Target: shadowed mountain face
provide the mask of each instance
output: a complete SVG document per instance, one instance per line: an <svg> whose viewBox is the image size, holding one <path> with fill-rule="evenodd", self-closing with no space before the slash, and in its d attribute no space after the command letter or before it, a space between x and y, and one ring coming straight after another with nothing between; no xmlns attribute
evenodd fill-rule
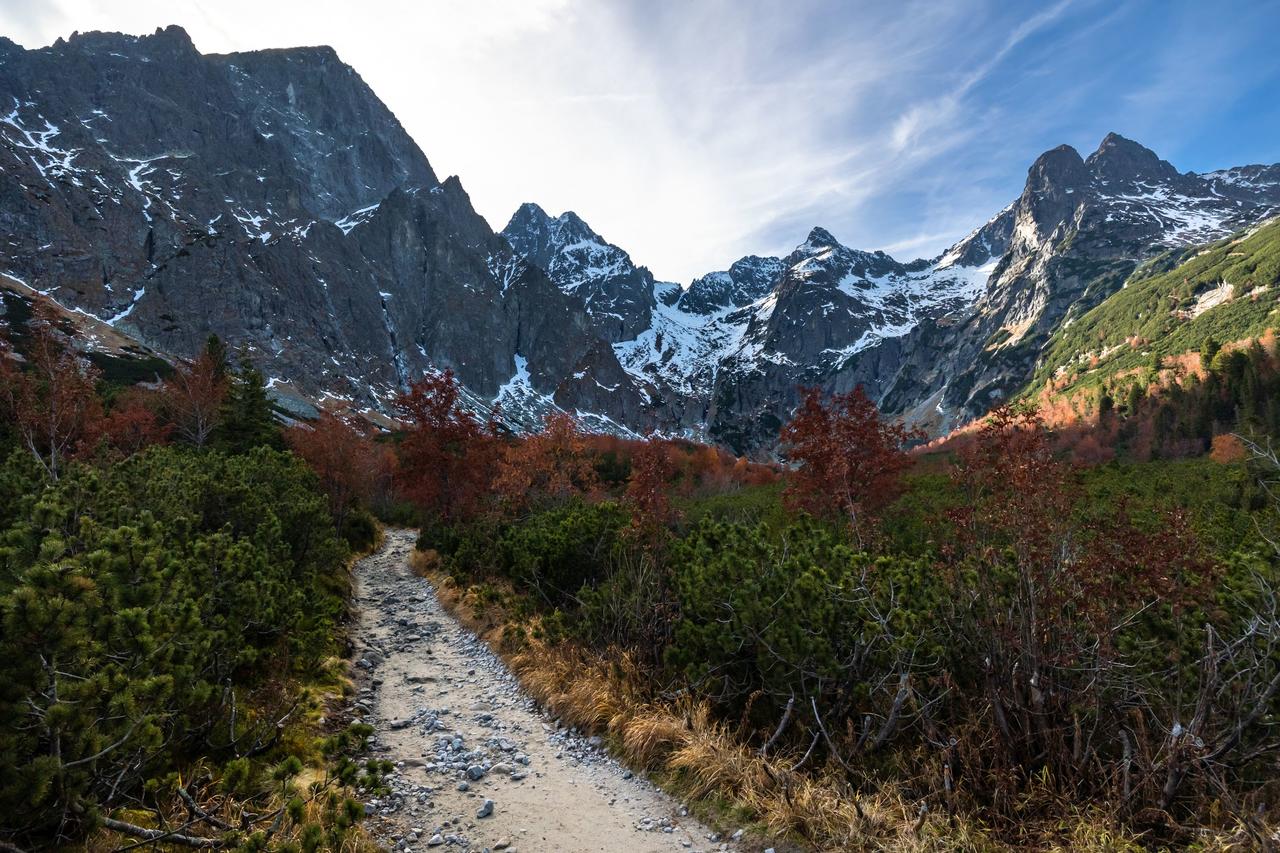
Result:
<svg viewBox="0 0 1280 853"><path fill-rule="evenodd" d="M562 379L584 368L621 372L608 347L601 347L581 302L561 293L538 267L525 262L475 213L458 180L438 181L426 158L359 76L326 47L215 56L200 55L182 29L171 27L146 38L88 33L34 52L0 43L0 170L0 215L11 238L1 251L0 270L166 353L190 356L212 331L249 350L280 391L345 398L357 407L382 407L401 388L430 368L453 368L479 405L489 402L518 375L520 396L555 399L572 408L587 399ZM636 397L621 393L589 404L620 420L644 422Z"/></svg>
<svg viewBox="0 0 1280 853"><path fill-rule="evenodd" d="M1045 153L1033 164L1022 196L939 258L909 262L846 247L819 227L786 258L746 257L683 287L659 281L571 212L553 218L535 204L524 205L499 235L474 211L458 179L441 180L386 106L329 47L202 56L182 30L173 26L145 38L93 32L31 52L0 39L0 271L160 351L189 357L212 332L249 351L282 397L341 400L355 408L385 409L393 395L427 370L452 368L477 408L498 402L511 425L525 428L556 408L578 414L591 429L641 433L654 429L720 440L740 450L767 450L803 383L844 391L862 383L887 411L941 431L982 412L1026 382L1050 333L1117 289L1137 263L1166 247L1201 243L1257 221L1280 208L1280 166L1249 166L1204 175L1182 174L1144 147L1112 134L1085 160L1067 146Z"/></svg>

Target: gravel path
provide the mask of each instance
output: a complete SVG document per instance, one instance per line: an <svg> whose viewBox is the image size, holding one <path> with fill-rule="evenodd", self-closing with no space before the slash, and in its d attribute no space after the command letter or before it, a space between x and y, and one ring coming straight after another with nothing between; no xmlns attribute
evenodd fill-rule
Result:
<svg viewBox="0 0 1280 853"><path fill-rule="evenodd" d="M370 755L394 761L397 769L391 778L392 794L369 802L366 826L387 847L400 850L531 851L636 851L640 853L738 850L689 816L681 805L604 754L598 740L563 729L537 709L502 662L486 646L442 609L429 582L412 574L407 563L415 541L412 531L390 530L382 550L356 564L356 602L358 613L355 660L359 690L353 711L375 727Z"/></svg>

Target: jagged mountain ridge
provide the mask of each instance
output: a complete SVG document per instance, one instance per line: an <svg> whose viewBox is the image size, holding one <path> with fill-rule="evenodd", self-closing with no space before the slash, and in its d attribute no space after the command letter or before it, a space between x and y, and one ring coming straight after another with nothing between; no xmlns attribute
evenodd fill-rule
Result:
<svg viewBox="0 0 1280 853"><path fill-rule="evenodd" d="M67 306L92 314L157 351L188 357L212 331L247 350L269 376L274 390L312 399L339 398L358 408L384 408L397 391L428 369L453 368L478 406L505 394L509 417L519 422L523 397L598 414L602 423L645 423L639 395L628 386L607 394L574 375L625 376L579 300L563 294L537 266L526 262L476 214L456 177L440 182L422 152L364 82L328 48L295 48L219 56L199 54L185 32L172 26L145 37L91 32L35 51L0 42L0 104L11 104L0 121L0 218L10 239L0 252L0 270Z"/></svg>
<svg viewBox="0 0 1280 853"><path fill-rule="evenodd" d="M918 357L892 376L881 399L887 408L944 431L984 412L993 405L1014 395L1029 378L1053 330L1079 317L1119 289L1141 262L1169 249L1217 240L1280 211L1280 167L1243 167L1203 176L1179 172L1144 146L1111 133L1087 159L1066 145L1044 153L1031 167L1025 189L1012 208L1013 231L1009 246L968 319L952 326L926 322L902 343L915 355L933 352L944 354L932 363Z"/></svg>
<svg viewBox="0 0 1280 853"><path fill-rule="evenodd" d="M626 370L685 401L684 412L702 410L705 433L738 448L769 446L804 383L842 392L862 384L886 410L939 434L979 414L1017 391L1030 378L1048 336L1116 291L1139 263L1167 249L1207 243L1280 211L1280 166L1247 166L1201 175L1182 173L1141 145L1111 133L1088 159L1066 145L1045 153L1032 165L1022 196L938 258L904 264L882 253L849 249L819 227L786 258L745 258L726 272L708 274L678 293L669 285L659 286L652 328L613 346Z"/></svg>
<svg viewBox="0 0 1280 853"><path fill-rule="evenodd" d="M592 318L594 330L611 343L633 337L649 326L654 305L654 279L648 268L635 266L626 252L601 238L576 214L570 211L552 219L537 204L525 203L513 216L501 234L518 254L545 271L561 290L581 299Z"/></svg>
<svg viewBox="0 0 1280 853"><path fill-rule="evenodd" d="M818 382L862 351L907 333L924 319L961 315L973 304L1009 238L1010 216L1006 210L938 258L901 263L884 253L848 249L823 228L813 228L806 241L784 258L747 256L727 269L698 278L687 289L670 282L655 282L647 269L635 266L628 254L598 235L572 211L553 218L534 203L522 205L502 234L527 261L540 265L566 294L584 296L588 313L600 318L598 325L614 331L624 315L632 333L614 336L613 351L651 407L663 413L666 429L703 437L715 423L717 394L731 394L736 385L761 373L760 393L776 397L774 386L793 388L799 382ZM721 429L719 437L732 440L729 429Z"/></svg>
<svg viewBox="0 0 1280 853"><path fill-rule="evenodd" d="M640 434L652 429L720 440L741 450L768 449L802 382L844 391L862 383L886 409L939 432L981 412L1025 383L1049 334L1114 291L1138 262L1162 248L1219 237L1280 207L1280 166L1248 166L1201 175L1182 174L1143 147L1113 134L1087 160L1065 145L1038 158L1018 199L939 258L903 263L883 253L849 249L820 227L785 258L747 256L686 286L660 281L571 212L554 218L535 205L522 206L499 236L475 211L456 177L442 181L388 109L330 48L295 48L220 56L199 54L184 31L172 26L146 38L93 32L34 51L0 40L0 130L0 217L9 238L0 251L0 271L160 352L190 356L211 331L250 351L281 395L384 410L395 393L426 370L452 368L477 409L498 403L512 426L529 426L554 408L574 412L592 428Z"/></svg>

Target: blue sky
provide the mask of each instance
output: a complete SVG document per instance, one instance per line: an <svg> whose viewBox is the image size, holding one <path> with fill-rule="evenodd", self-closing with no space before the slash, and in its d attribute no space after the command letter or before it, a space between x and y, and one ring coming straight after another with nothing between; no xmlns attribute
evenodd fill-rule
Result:
<svg viewBox="0 0 1280 853"><path fill-rule="evenodd" d="M28 46L44 45L74 30L111 29L140 33L178 22L205 52L330 43L395 111L441 175L459 174L479 211L498 229L522 201L536 201L551 212L572 209L660 277L684 282L749 253L785 253L819 223L852 247L887 250L902 258L935 255L1016 197L1037 154L1065 142L1087 155L1110 130L1143 142L1183 171L1280 160L1280 0L1261 2L985 2L831 2L820 0L486 0L260 2L256 0L136 0L127 4L94 0L0 0L0 32Z"/></svg>

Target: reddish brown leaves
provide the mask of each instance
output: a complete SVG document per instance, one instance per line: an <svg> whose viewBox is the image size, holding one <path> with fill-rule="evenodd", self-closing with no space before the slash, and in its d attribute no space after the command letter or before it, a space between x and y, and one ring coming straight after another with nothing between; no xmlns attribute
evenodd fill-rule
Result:
<svg viewBox="0 0 1280 853"><path fill-rule="evenodd" d="M150 446L167 442L172 429L170 425L163 423L157 413L159 402L157 393L135 388L122 393L105 417L98 422L87 444L91 446L103 446L116 457L128 457L138 453Z"/></svg>
<svg viewBox="0 0 1280 853"><path fill-rule="evenodd" d="M632 513L631 533L643 543L656 546L663 540L669 525L676 519L677 514L670 504L669 496L674 470L667 447L661 442L651 438L636 447L631 460L631 471L623 501Z"/></svg>
<svg viewBox="0 0 1280 853"><path fill-rule="evenodd" d="M491 479L496 447L493 424L484 425L462 405L459 387L451 371L425 376L397 398L396 407L408 430L400 446L399 491L403 496L442 521L451 522L470 518L480 511Z"/></svg>
<svg viewBox="0 0 1280 853"><path fill-rule="evenodd" d="M340 530L352 508L360 504L370 505L381 490L387 487L395 469L396 458L389 448L378 445L351 421L326 412L314 424L295 426L286 431L285 436L290 449L304 460L316 474L328 499L330 512Z"/></svg>
<svg viewBox="0 0 1280 853"><path fill-rule="evenodd" d="M519 514L559 503L575 495L594 493L599 485L587 437L572 416L564 413L554 413L546 417L542 430L506 447L496 473L494 489L508 514Z"/></svg>
<svg viewBox="0 0 1280 853"><path fill-rule="evenodd" d="M1210 455L1213 460L1222 464L1229 464L1242 461L1247 458L1248 454L1244 445L1240 438L1233 434L1224 434L1213 437Z"/></svg>
<svg viewBox="0 0 1280 853"><path fill-rule="evenodd" d="M818 388L804 389L802 402L792 419L782 430L780 437L786 457L798 465L785 495L791 504L818 516L844 518L860 541L868 534L867 525L874 515L897 495L900 475L911 463L903 447L922 436L902 425L883 422L877 409L860 387L849 393L833 395L826 401Z"/></svg>
<svg viewBox="0 0 1280 853"><path fill-rule="evenodd" d="M161 389L161 410L171 425L177 438L196 447L202 447L207 444L219 422L222 405L227 389L222 367L207 353L203 353L191 363L179 365L172 376L165 380Z"/></svg>
<svg viewBox="0 0 1280 853"><path fill-rule="evenodd" d="M1048 433L1038 415L1004 406L992 412L973 444L963 451L954 476L967 495L963 506L951 514L957 533L956 550L949 556L978 571L976 581L979 609L994 621L985 626L993 637L1002 638L1035 663L1074 664L1083 650L1107 643L1115 630L1136 611L1155 600L1180 608L1214 570L1181 511L1165 512L1144 526L1131 519L1124 502L1104 517L1094 518L1070 466L1054 457ZM997 606L1007 593L996 586L1011 583L1012 607Z"/></svg>
<svg viewBox="0 0 1280 853"><path fill-rule="evenodd" d="M22 444L39 461L50 477L56 479L70 456L101 416L101 407L95 392L98 371L82 360L66 344L56 328L56 317L40 307L31 323L31 344L27 352L25 369L21 366L7 343L0 347L0 407L12 421Z"/></svg>

